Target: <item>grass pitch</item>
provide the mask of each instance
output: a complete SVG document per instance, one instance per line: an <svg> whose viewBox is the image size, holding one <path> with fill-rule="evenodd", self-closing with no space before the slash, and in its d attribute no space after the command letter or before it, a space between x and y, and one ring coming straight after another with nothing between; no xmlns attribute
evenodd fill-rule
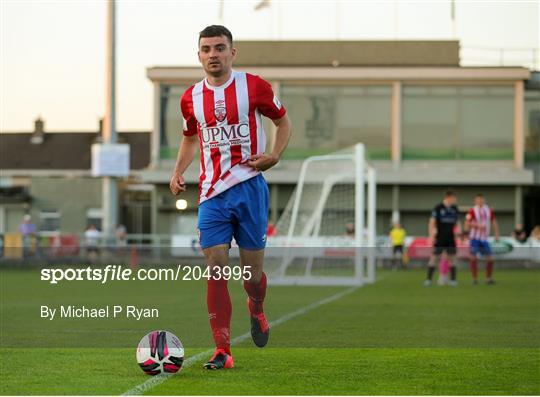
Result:
<svg viewBox="0 0 540 397"><path fill-rule="evenodd" d="M231 395L252 394L378 394L511 394L540 394L540 270L496 271L499 284L471 286L468 274L461 273L459 287L421 287L424 272L379 272L381 282L360 288L348 295L289 320L272 329L268 348L258 349L248 339L233 348L235 370L208 372L201 370L202 362L197 362L149 390L147 394ZM205 308L205 292L203 283L127 282L101 286L94 283L76 282L53 286L46 285L31 271L1 270L1 394L122 394L150 378L137 368L134 351L139 339L151 329L166 328L177 334L186 346L186 359L212 346ZM72 304L147 304L152 298L160 308L160 318L138 321L119 319L50 321L39 318L39 305ZM346 289L335 287L269 287L266 310L271 321ZM244 292L239 283L232 283L231 288L233 303L233 337L249 331Z"/></svg>

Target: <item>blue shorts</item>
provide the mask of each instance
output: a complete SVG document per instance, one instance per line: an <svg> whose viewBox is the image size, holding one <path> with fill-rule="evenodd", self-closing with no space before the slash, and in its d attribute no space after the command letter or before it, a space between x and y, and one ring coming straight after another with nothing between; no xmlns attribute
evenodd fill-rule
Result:
<svg viewBox="0 0 540 397"><path fill-rule="evenodd" d="M484 256L491 256L492 252L490 244L486 241L474 239L473 239L471 240L470 241L470 251L473 256L478 256L476 255L480 254Z"/></svg>
<svg viewBox="0 0 540 397"><path fill-rule="evenodd" d="M266 233L268 221L269 195L268 187L263 176L260 174L230 188L214 197L200 204L198 212L198 224L200 245L203 249L222 244L230 244L233 237L240 248L251 250L259 250L265 248L266 242Z"/></svg>

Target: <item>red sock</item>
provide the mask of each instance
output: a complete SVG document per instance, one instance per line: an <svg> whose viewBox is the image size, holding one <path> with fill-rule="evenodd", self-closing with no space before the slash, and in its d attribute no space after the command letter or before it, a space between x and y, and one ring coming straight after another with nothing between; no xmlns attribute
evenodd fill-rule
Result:
<svg viewBox="0 0 540 397"><path fill-rule="evenodd" d="M217 349L223 349L230 355L230 323L232 311L232 307L229 293L227 285L227 280L223 279L215 280L211 277L207 282L207 305L212 333Z"/></svg>
<svg viewBox="0 0 540 397"><path fill-rule="evenodd" d="M251 283L246 280L244 282L244 288L248 295L250 300L250 304L249 306L251 314L259 314L263 312L263 303L266 295L267 279L265 274L263 271L262 275L261 280L256 284Z"/></svg>
<svg viewBox="0 0 540 397"><path fill-rule="evenodd" d="M472 259L470 262L470 267L473 279L477 279L478 268L477 263L477 259Z"/></svg>
<svg viewBox="0 0 540 397"><path fill-rule="evenodd" d="M493 269L494 265L493 260L488 260L486 266L486 277L487 279L491 279L493 271Z"/></svg>

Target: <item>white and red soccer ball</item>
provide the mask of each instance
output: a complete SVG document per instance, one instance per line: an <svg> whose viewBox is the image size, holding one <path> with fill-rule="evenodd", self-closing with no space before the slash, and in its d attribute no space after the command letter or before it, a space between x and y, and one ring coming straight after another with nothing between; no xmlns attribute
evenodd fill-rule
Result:
<svg viewBox="0 0 540 397"><path fill-rule="evenodd" d="M157 375L163 373L176 373L181 369L184 358L184 349L179 339L173 333L166 331L157 330L149 333L143 337L139 343L136 354L138 364L145 373L151 375Z"/></svg>

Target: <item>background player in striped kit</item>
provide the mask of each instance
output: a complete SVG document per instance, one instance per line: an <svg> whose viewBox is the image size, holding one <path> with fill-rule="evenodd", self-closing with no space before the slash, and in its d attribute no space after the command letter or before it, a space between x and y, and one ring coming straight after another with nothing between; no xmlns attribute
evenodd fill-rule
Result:
<svg viewBox="0 0 540 397"><path fill-rule="evenodd" d="M470 246L470 267L473 280L473 284L477 284L478 264L478 258L483 256L486 260L486 284L495 284L492 277L494 264L491 247L488 241L489 234L492 226L495 238L498 242L500 234L498 224L496 220L494 212L490 207L485 204L485 200L482 194L477 194L474 199L475 205L469 211L466 216L466 229L469 230Z"/></svg>
<svg viewBox="0 0 540 397"><path fill-rule="evenodd" d="M260 347L266 346L269 335L269 326L263 311L263 303L266 293L266 276L263 271L263 263L268 217L268 188L261 172L277 164L289 141L291 126L285 110L273 92L270 84L257 76L231 69L236 55L231 32L223 26L211 25L200 32L198 56L207 78L188 88L181 100L181 109L184 120L184 135L170 184L171 192L176 195L187 188L183 175L193 160L198 147L201 152L198 225L201 246L208 266L222 268L228 265L230 244L233 237L240 248L240 262L245 269L248 265L252 277L243 283L248 296L248 306L251 322L251 332L254 343ZM205 365L206 369L232 368L234 364L230 348L230 336L231 302L226 279L214 273L207 283L207 303L211 329L216 346L215 353ZM275 143L269 154L265 153L266 138L260 115L270 118L277 127Z"/></svg>

